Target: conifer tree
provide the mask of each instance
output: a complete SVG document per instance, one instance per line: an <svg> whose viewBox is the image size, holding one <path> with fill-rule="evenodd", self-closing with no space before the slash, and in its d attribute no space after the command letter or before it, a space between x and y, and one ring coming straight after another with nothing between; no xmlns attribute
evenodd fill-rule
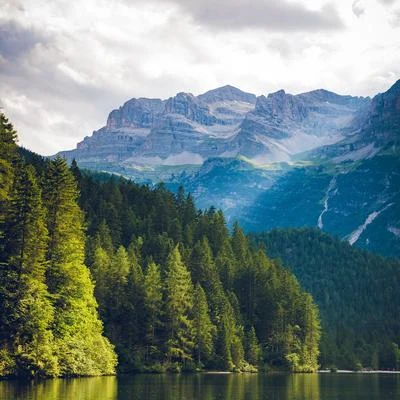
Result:
<svg viewBox="0 0 400 400"><path fill-rule="evenodd" d="M236 265L234 256L230 241L227 235L222 244L215 260L216 268L218 272L221 281L223 285L226 290L233 290L233 286L236 275Z"/></svg>
<svg viewBox="0 0 400 400"><path fill-rule="evenodd" d="M17 158L17 147L16 145L17 135L12 125L8 120L3 113L0 113L0 255L3 251L2 245L5 243L1 240L4 236L4 225L7 213L7 203L9 199L10 191L13 183L14 175L14 170L13 165Z"/></svg>
<svg viewBox="0 0 400 400"><path fill-rule="evenodd" d="M162 322L162 286L161 275L159 266L152 261L150 261L147 267L144 279L144 300L146 323L146 334L147 356L151 357L152 354L157 352L156 345L157 347L158 343L156 332L161 328Z"/></svg>
<svg viewBox="0 0 400 400"><path fill-rule="evenodd" d="M195 287L194 296L193 316L194 340L195 350L197 354L197 363L200 368L202 364L202 360L205 361L209 360L213 352L213 343L216 330L215 326L212 323L210 318L208 305L206 295L203 289L198 282Z"/></svg>
<svg viewBox="0 0 400 400"><path fill-rule="evenodd" d="M248 362L254 365L258 365L260 363L261 357L261 348L258 341L254 327L252 326L246 335L245 357Z"/></svg>
<svg viewBox="0 0 400 400"><path fill-rule="evenodd" d="M94 280L95 286L95 291L94 289L95 296L99 305L99 311L102 318L104 318L106 314L106 304L108 304L108 291L110 280L111 262L111 258L109 254L102 247L98 245L94 250L93 263L92 261L91 270L92 276Z"/></svg>
<svg viewBox="0 0 400 400"><path fill-rule="evenodd" d="M8 120L3 113L0 113L0 186L0 201L3 201L7 199L12 185L14 173L13 164L17 157L17 148L16 144L17 136L12 124Z"/></svg>
<svg viewBox="0 0 400 400"><path fill-rule="evenodd" d="M302 340L301 361L304 366L303 368L309 371L315 371L318 369L319 345L321 330L318 310L311 296L307 293L302 293L302 300L300 304L300 312L302 316L301 326L302 330Z"/></svg>
<svg viewBox="0 0 400 400"><path fill-rule="evenodd" d="M192 359L193 339L193 322L190 317L190 315L193 305L193 288L190 274L183 262L177 245L168 256L166 268L165 287L165 299L166 327L168 340L166 346L166 354L169 360L177 360L185 362Z"/></svg>
<svg viewBox="0 0 400 400"><path fill-rule="evenodd" d="M40 376L54 376L58 374L57 360L54 354L53 336L50 327L53 321L53 308L49 300L49 296L45 282L45 257L48 237L44 219L45 213L41 199L41 192L36 180L34 169L30 166L21 166L16 170L14 183L10 198L6 228L6 236L5 253L8 259L2 266L0 270L0 301L1 329L0 338L2 343L7 343L6 348L11 349L14 366L12 373L17 375Z"/></svg>
<svg viewBox="0 0 400 400"><path fill-rule="evenodd" d="M98 317L97 306L94 296L94 287L88 270L84 263L84 249L85 239L83 225L83 214L77 203L78 191L73 176L64 160L58 157L49 164L46 170L45 177L44 197L47 208L47 225L49 233L47 284L50 292L54 299L55 316L53 328L53 332L57 346L57 353L62 375L93 375L110 373L114 372L116 361L112 346L102 335L102 324Z"/></svg>
<svg viewBox="0 0 400 400"><path fill-rule="evenodd" d="M144 321L145 317L144 306L144 276L142 268L139 262L141 258L140 249L141 240L135 240L130 245L127 252L129 261L129 272L127 276L127 282L125 299L126 303L126 308L125 315L129 317L124 324L125 330L123 333L128 344L128 348L131 348L133 343L135 343L133 354L132 365L135 369L142 364L144 343L146 331Z"/></svg>

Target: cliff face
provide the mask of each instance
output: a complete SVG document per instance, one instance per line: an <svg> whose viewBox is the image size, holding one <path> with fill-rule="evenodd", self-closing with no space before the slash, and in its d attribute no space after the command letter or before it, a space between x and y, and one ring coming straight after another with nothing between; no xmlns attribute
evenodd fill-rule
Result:
<svg viewBox="0 0 400 400"><path fill-rule="evenodd" d="M287 160L293 155L312 148L337 141L341 138L345 129L359 110L368 103L369 99L338 95L324 90L319 90L294 96L282 91L259 97L228 85L197 96L187 93L179 93L167 100L138 98L130 100L117 110L111 111L106 125L79 143L76 150L62 153L68 158L76 158L81 164L87 162L123 162L130 165L156 165L165 163L190 164L200 164L209 157L232 157L242 155L251 159L255 162L278 161Z"/></svg>

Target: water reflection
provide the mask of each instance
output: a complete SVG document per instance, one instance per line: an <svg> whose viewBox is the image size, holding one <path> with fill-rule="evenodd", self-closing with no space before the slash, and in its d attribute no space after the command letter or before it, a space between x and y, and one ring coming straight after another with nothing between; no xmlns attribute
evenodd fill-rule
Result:
<svg viewBox="0 0 400 400"><path fill-rule="evenodd" d="M117 400L117 381L116 377L96 377L92 378L55 379L37 382L4 381L0 381L0 400L96 400Z"/></svg>
<svg viewBox="0 0 400 400"><path fill-rule="evenodd" d="M0 400L193 400L296 400L391 400L400 398L400 375L356 374L253 374L211 374L167 375L124 375L117 377L111 377L49 380L37 383L24 383L16 381L0 381Z"/></svg>

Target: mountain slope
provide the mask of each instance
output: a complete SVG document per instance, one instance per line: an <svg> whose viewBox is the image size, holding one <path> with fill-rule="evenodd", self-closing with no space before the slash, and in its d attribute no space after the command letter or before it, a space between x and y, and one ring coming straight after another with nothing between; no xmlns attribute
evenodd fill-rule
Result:
<svg viewBox="0 0 400 400"><path fill-rule="evenodd" d="M400 255L399 229L400 225L400 158L388 155L382 155L350 165L328 166L318 166L295 168L282 176L250 206L243 210L240 220L247 231L261 231L278 227L292 227L315 226L346 239L352 244L392 256Z"/></svg>
<svg viewBox="0 0 400 400"><path fill-rule="evenodd" d="M400 331L399 315L400 311L400 262L386 259L365 251L354 248L347 243L332 237L316 229L279 229L270 232L250 235L253 243L265 246L268 256L281 259L285 265L289 267L303 285L314 297L320 309L324 334L321 347L322 357L321 361L324 366L335 365L350 368L354 367L357 363L374 368L393 368L396 362L392 342L398 342Z"/></svg>

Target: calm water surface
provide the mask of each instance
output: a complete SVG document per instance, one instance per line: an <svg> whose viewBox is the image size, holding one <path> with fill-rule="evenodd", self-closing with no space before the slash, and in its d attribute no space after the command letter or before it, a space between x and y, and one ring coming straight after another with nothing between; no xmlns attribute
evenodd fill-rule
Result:
<svg viewBox="0 0 400 400"><path fill-rule="evenodd" d="M246 375L228 374L195 374L191 375L128 375L116 377L109 377L49 380L41 383L26 383L15 381L0 381L0 400L185 400L199 399L204 400L361 400L400 400L400 375L392 374L277 374L270 375L264 374Z"/></svg>

